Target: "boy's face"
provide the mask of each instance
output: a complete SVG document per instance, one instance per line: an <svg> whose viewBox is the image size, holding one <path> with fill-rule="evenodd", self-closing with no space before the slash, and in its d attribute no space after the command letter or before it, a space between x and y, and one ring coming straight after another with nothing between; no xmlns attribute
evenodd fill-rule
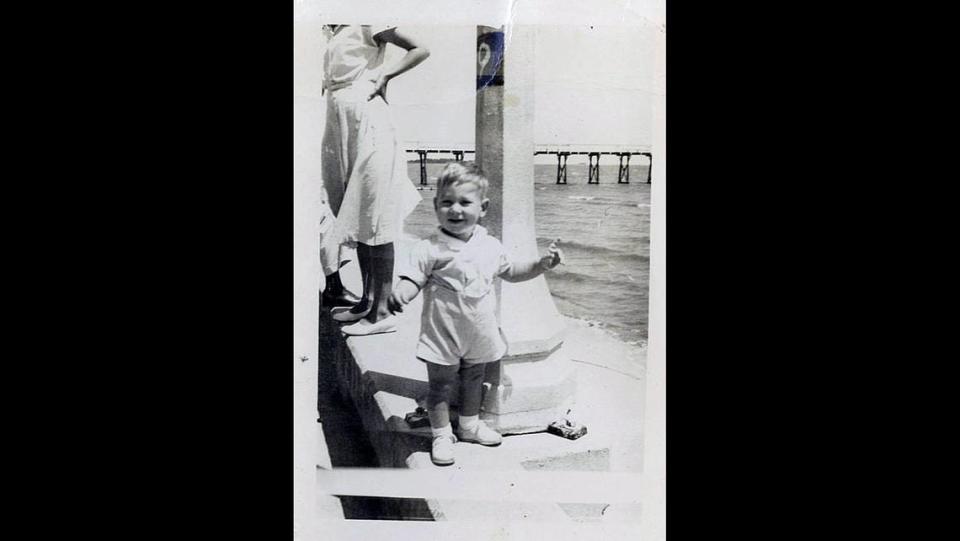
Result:
<svg viewBox="0 0 960 541"><path fill-rule="evenodd" d="M485 215L489 200L481 198L479 187L471 182L467 182L455 185L448 185L443 191L438 193L434 201L438 222L443 229L462 240L467 240L471 237L479 219Z"/></svg>

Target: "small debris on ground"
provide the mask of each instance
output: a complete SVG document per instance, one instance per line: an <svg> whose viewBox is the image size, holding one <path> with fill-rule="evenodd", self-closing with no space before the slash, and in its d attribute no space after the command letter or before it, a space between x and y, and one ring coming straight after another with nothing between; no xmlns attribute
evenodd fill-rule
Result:
<svg viewBox="0 0 960 541"><path fill-rule="evenodd" d="M587 427L579 423L571 414L569 409L567 413L563 418L550 424L547 429L548 432L568 439L574 440L579 438L587 433Z"/></svg>
<svg viewBox="0 0 960 541"><path fill-rule="evenodd" d="M416 410L405 415L405 422L412 428L417 428L430 426L430 423L428 415L424 407L418 406Z"/></svg>

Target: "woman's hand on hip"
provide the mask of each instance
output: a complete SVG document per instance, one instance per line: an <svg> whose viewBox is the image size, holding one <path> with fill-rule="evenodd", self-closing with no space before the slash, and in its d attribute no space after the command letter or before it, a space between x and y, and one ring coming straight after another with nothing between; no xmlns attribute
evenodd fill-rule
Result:
<svg viewBox="0 0 960 541"><path fill-rule="evenodd" d="M374 82L374 88L368 97L368 101L370 101L379 94L381 96L385 103L388 103L386 96L386 92L387 88L388 80L385 76L381 74Z"/></svg>

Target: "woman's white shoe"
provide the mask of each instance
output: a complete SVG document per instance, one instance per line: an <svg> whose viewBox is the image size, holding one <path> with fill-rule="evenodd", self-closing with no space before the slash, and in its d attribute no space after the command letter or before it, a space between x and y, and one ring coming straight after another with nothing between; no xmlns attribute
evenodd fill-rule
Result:
<svg viewBox="0 0 960 541"><path fill-rule="evenodd" d="M363 319L349 325L342 326L341 330L345 335L352 336L363 336L377 334L396 332L397 316L389 316L385 318L372 323L369 320Z"/></svg>

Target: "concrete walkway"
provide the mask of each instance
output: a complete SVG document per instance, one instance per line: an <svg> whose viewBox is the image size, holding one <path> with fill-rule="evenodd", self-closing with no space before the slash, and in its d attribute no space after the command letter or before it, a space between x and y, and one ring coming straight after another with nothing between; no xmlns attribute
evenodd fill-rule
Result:
<svg viewBox="0 0 960 541"><path fill-rule="evenodd" d="M468 471L601 471L639 473L642 468L642 451L645 350L619 341L585 322L569 319L563 348L577 369L577 395L573 413L588 429L588 434L575 441L545 433L505 436L502 446L491 448L464 443L456 444L456 465L448 467ZM347 431L324 431L330 455L364 456L351 465L435 470L429 457L430 427L411 429L403 419L422 402L427 390L426 367L414 358L422 303L419 297L401 315L397 333L345 338L327 313L321 313L321 362L334 372L326 376L321 368L321 379L337 380L342 398L348 398L356 408L365 437L361 437L355 421L352 436L345 438ZM476 520L483 518L541 520L603 520L605 505L537 503L525 504L446 500L395 500L393 508L372 510L383 518L400 513L405 519ZM351 289L360 290L355 263L343 268L344 281ZM617 514L619 520L639 520L638 508ZM332 467L348 467L348 463L332 460ZM402 242L397 254L406 252Z"/></svg>

